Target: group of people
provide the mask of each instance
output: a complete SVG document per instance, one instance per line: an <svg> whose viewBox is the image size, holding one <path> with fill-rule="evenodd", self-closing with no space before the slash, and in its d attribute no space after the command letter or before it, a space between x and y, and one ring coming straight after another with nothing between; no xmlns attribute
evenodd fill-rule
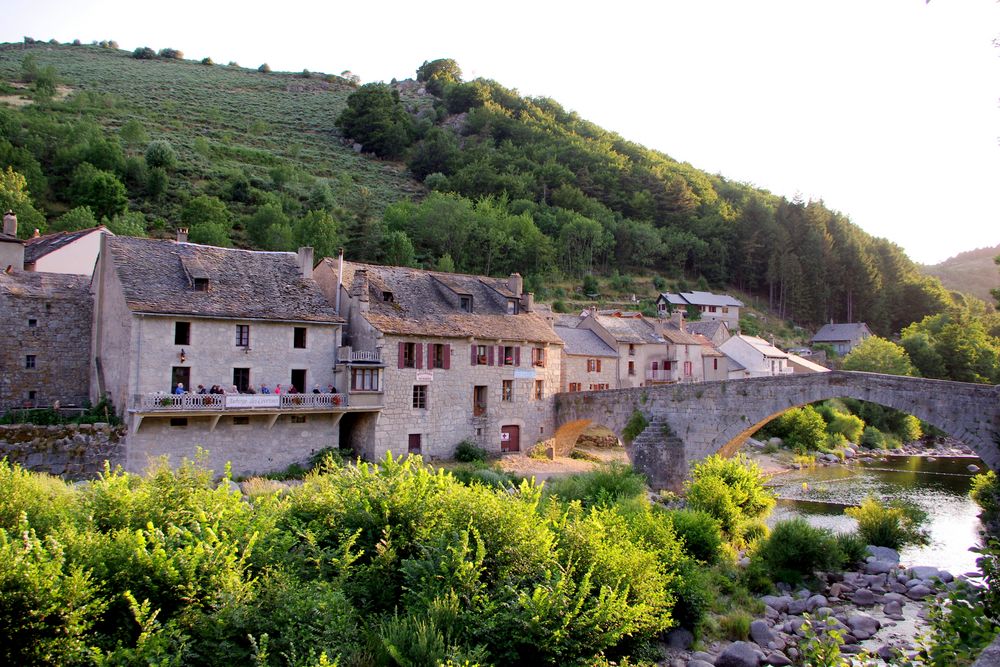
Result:
<svg viewBox="0 0 1000 667"><path fill-rule="evenodd" d="M219 385L213 385L208 390L204 385L199 384L194 392L185 389L183 382L178 382L173 391L173 394L178 395L193 393L201 395L208 394L238 394L242 393L249 394L274 394L279 395L283 393L290 394L295 394L302 393L295 387L291 385L287 385L283 388L282 384L277 384L273 390L265 384L261 382L259 391L254 389L253 385L248 385L247 390L241 393L236 385L232 385L230 389L226 389ZM338 392L336 388L333 384L329 384L326 393L334 394ZM312 390L312 394L319 394L324 393L317 383Z"/></svg>

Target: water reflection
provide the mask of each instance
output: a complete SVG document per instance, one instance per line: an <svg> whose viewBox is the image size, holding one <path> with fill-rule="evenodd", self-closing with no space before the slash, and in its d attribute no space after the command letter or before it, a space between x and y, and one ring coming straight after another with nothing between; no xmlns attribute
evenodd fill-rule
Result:
<svg viewBox="0 0 1000 667"><path fill-rule="evenodd" d="M900 498L914 502L928 512L931 545L904 549L901 555L904 562L915 565L932 565L945 568L957 574L972 570L975 566L975 554L967 550L977 543L979 529L978 508L968 497L972 474L966 468L971 463L984 467L977 459L958 457L944 457L933 459L922 457L890 457L885 460L814 468L776 476L771 483L780 500L769 522L802 515L815 525L842 532L854 529L857 522L842 513L845 507L858 504L869 494L884 500Z"/></svg>

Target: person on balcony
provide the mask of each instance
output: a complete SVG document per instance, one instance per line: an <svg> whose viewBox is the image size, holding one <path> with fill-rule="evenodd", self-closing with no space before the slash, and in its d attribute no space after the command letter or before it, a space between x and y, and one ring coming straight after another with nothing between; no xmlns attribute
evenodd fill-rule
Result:
<svg viewBox="0 0 1000 667"><path fill-rule="evenodd" d="M337 391L336 387L332 384L331 383L328 387L328 393L332 394L336 394L338 392Z"/></svg>
<svg viewBox="0 0 1000 667"><path fill-rule="evenodd" d="M312 392L314 394L318 394L322 393L318 384L316 384L313 389Z"/></svg>
<svg viewBox="0 0 1000 667"><path fill-rule="evenodd" d="M182 382L178 382L175 388L173 393L176 395L182 395L186 393L184 386Z"/></svg>
<svg viewBox="0 0 1000 667"><path fill-rule="evenodd" d="M263 394L270 394L271 392L269 388L264 384L262 383L260 386L260 393Z"/></svg>
<svg viewBox="0 0 1000 667"><path fill-rule="evenodd" d="M274 394L280 395L282 393L281 390L281 384L277 384L274 391Z"/></svg>
<svg viewBox="0 0 1000 667"><path fill-rule="evenodd" d="M200 395L203 395L207 393L207 391L203 384L199 384L197 387L197 391L196 393Z"/></svg>

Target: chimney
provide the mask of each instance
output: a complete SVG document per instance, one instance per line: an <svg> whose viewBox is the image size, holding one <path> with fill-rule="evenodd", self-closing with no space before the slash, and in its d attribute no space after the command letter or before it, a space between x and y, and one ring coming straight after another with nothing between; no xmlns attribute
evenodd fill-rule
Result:
<svg viewBox="0 0 1000 667"><path fill-rule="evenodd" d="M670 321L682 332L686 330L685 327L684 315L682 311L678 310L671 314Z"/></svg>
<svg viewBox="0 0 1000 667"><path fill-rule="evenodd" d="M40 238L40 230L36 227L33 231L32 238Z"/></svg>
<svg viewBox="0 0 1000 667"><path fill-rule="evenodd" d="M177 229L177 243L188 243L188 228L182 227Z"/></svg>
<svg viewBox="0 0 1000 667"><path fill-rule="evenodd" d="M16 237L17 233L17 218L11 209L4 214L3 221L3 233L12 236Z"/></svg>
<svg viewBox="0 0 1000 667"><path fill-rule="evenodd" d="M369 309L369 285L367 273L366 269L356 269L353 278L351 293L351 297L357 299L360 312L367 312Z"/></svg>
<svg viewBox="0 0 1000 667"><path fill-rule="evenodd" d="M520 274L515 272L510 274L508 281L508 289L515 295L520 297L523 293L523 280Z"/></svg>
<svg viewBox="0 0 1000 667"><path fill-rule="evenodd" d="M314 251L313 247L305 247L300 247L297 252L298 264L301 275L305 279L312 279Z"/></svg>
<svg viewBox="0 0 1000 667"><path fill-rule="evenodd" d="M521 305L524 312L529 313L533 312L534 308L534 293L528 292L522 295L521 301Z"/></svg>

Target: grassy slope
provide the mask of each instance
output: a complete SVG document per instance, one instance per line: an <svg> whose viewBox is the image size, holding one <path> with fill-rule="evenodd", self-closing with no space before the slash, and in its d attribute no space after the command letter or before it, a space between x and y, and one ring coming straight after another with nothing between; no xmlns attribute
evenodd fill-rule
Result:
<svg viewBox="0 0 1000 667"><path fill-rule="evenodd" d="M197 195L207 180L231 170L244 170L251 178L268 179L270 169L281 164L297 170L296 184L305 187L316 177L327 179L339 201L354 195L359 186L369 189L373 206L378 211L401 197L411 196L424 190L401 165L377 161L354 153L350 145L345 143L333 123L354 87L337 76L329 80L279 73L263 74L254 70L218 65L208 66L192 61L135 60L129 52L89 46L43 45L6 45L0 48L0 79L8 81L19 77L22 59L30 50L41 66L54 65L61 82L74 88L77 105L98 107L97 121L114 130L133 118L142 123L151 140L166 139L176 148L183 170L171 181ZM142 211L165 216L176 215L169 202L162 209Z"/></svg>
<svg viewBox="0 0 1000 667"><path fill-rule="evenodd" d="M1000 268L994 262L994 257L1000 255L1000 245L990 248L984 248L961 253L938 264L920 267L922 274L939 277L946 288L967 293L993 304L990 289L1000 287Z"/></svg>

